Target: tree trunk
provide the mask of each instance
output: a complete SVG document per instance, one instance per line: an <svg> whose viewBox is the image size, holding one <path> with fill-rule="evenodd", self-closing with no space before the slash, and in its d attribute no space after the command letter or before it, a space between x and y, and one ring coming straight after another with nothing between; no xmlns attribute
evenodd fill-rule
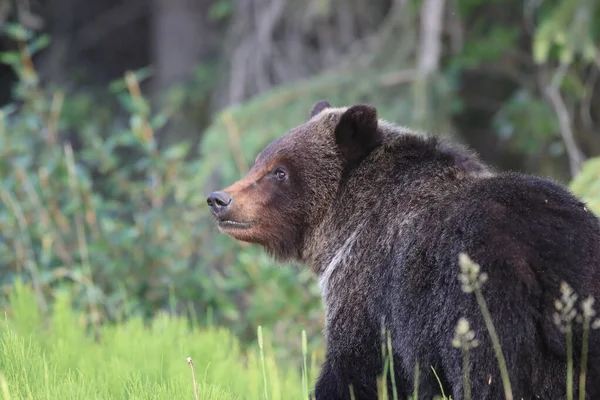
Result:
<svg viewBox="0 0 600 400"><path fill-rule="evenodd" d="M421 9L420 49L419 60L419 72L427 76L438 71L441 54L441 35L443 22L445 0L424 0Z"/></svg>
<svg viewBox="0 0 600 400"><path fill-rule="evenodd" d="M217 51L218 39L217 27L209 19L209 12L213 2L209 0L153 0L152 21L152 63L154 70L152 85L155 99L160 103L165 91L172 85L184 83L190 79L195 66L203 62L209 61ZM158 132L159 147L165 147L184 138L195 141L199 140L201 127L190 120L204 120L210 108L210 103L207 99L197 104L187 105L186 109L178 110L177 115L162 132ZM184 115L193 111L194 116Z"/></svg>
<svg viewBox="0 0 600 400"><path fill-rule="evenodd" d="M420 39L417 67L418 77L414 85L414 102L415 104L413 117L415 125L425 130L434 129L435 124L430 117L431 110L430 110L428 93L429 89L430 81L435 75L439 68L441 53L441 35L444 22L444 12L445 0L424 0L421 6L420 15Z"/></svg>
<svg viewBox="0 0 600 400"><path fill-rule="evenodd" d="M217 35L214 28L209 20L208 15L212 2L207 0L153 0L152 35L152 50L153 66L155 71L153 80L155 90L160 91L174 83L182 82L189 78L193 67L198 63L211 56L215 50Z"/></svg>

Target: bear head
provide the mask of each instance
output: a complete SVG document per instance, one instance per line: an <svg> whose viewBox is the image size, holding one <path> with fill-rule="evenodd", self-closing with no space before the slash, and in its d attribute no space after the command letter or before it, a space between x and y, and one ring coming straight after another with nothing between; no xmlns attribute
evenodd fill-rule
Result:
<svg viewBox="0 0 600 400"><path fill-rule="evenodd" d="M246 176L225 189L210 194L207 201L220 231L238 240L258 244L278 259L308 262L315 245L319 247L326 233L319 229L330 212L341 206L344 201L342 194L351 177L357 178L351 190L378 190L366 187L372 177L356 177L365 171L365 165L379 174L391 177L395 185L422 183L435 174L458 176L488 176L493 173L475 154L460 146L442 143L437 137L427 137L379 119L375 107L363 104L340 108L332 107L327 101L319 101L313 107L308 121L269 144L257 157L253 166ZM432 165L431 160L436 160L436 165L444 171L428 171L426 164ZM398 178L408 170L414 171L412 177Z"/></svg>
<svg viewBox="0 0 600 400"><path fill-rule="evenodd" d="M238 240L260 245L278 259L302 261L302 254L305 243L333 203L344 171L350 169L359 164L383 142L383 130L379 129L377 111L373 106L360 104L345 108L335 108L325 101L319 101L312 108L309 120L271 143L257 156L254 164L246 176L224 189L210 194L207 201L220 231Z"/></svg>

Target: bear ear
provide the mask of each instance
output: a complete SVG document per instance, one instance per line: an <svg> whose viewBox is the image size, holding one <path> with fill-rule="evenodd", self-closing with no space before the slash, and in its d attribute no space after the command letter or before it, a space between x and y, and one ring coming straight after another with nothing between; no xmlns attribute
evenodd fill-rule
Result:
<svg viewBox="0 0 600 400"><path fill-rule="evenodd" d="M335 140L343 156L350 162L357 162L366 156L381 143L381 134L378 130L378 118L376 109L372 106L363 104L350 107L343 113L335 129Z"/></svg>
<svg viewBox="0 0 600 400"><path fill-rule="evenodd" d="M317 115L322 111L327 108L331 108L331 106L329 102L325 100L320 100L314 104L310 113L310 118L312 118Z"/></svg>

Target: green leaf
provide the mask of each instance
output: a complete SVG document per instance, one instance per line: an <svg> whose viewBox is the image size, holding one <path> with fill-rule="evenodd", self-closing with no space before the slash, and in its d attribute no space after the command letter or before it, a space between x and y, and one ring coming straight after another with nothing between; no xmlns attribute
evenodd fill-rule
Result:
<svg viewBox="0 0 600 400"><path fill-rule="evenodd" d="M187 154L191 145L187 142L183 142L173 145L166 150L164 156L169 160L178 160L184 158Z"/></svg>
<svg viewBox="0 0 600 400"><path fill-rule="evenodd" d="M233 10L233 4L232 0L217 0L212 6L209 11L209 19L213 21L218 21L223 19L227 17L232 14Z"/></svg>
<svg viewBox="0 0 600 400"><path fill-rule="evenodd" d="M23 27L22 25L14 23L5 23L2 30L6 35L15 40L26 41L32 37L32 32Z"/></svg>
<svg viewBox="0 0 600 400"><path fill-rule="evenodd" d="M109 91L114 94L118 94L124 92L122 91L127 91L127 85L124 77L117 79L112 81L109 85ZM139 69L133 72L138 82L141 83L145 80L151 77L153 73L153 66L147 66Z"/></svg>
<svg viewBox="0 0 600 400"><path fill-rule="evenodd" d="M20 64L21 60L20 56L18 52L1 52L0 55L0 63L6 64L12 66L16 66Z"/></svg>
<svg viewBox="0 0 600 400"><path fill-rule="evenodd" d="M48 46L50 42L50 36L46 34L44 34L36 38L28 45L28 49L30 54L34 54Z"/></svg>
<svg viewBox="0 0 600 400"><path fill-rule="evenodd" d="M551 45L548 36L538 36L533 42L533 55L534 61L538 64L543 64L547 61L550 50Z"/></svg>

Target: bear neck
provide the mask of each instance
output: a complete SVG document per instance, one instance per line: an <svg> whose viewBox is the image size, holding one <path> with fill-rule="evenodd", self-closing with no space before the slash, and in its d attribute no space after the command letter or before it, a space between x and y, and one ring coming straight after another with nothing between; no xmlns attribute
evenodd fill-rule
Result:
<svg viewBox="0 0 600 400"><path fill-rule="evenodd" d="M442 147L436 139L405 135L381 146L357 166L342 172L339 188L321 223L311 232L303 253L303 262L309 265L318 278L325 299L329 282L341 269L352 268L354 264L361 264L361 241L366 240L363 231L370 231L368 241L378 237L371 231L381 229L396 229L400 226L408 226L431 207L442 203L447 196L480 179L485 179L493 174L485 166L465 151L456 148Z"/></svg>

